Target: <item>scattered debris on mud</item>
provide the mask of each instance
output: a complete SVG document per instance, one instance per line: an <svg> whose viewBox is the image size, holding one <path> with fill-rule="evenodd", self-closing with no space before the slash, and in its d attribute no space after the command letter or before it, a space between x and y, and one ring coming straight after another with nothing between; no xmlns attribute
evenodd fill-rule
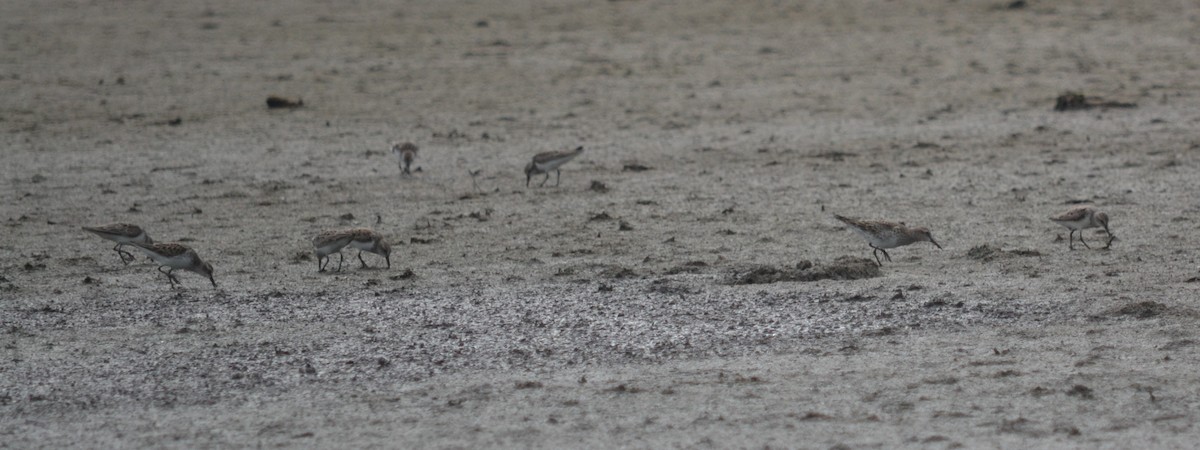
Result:
<svg viewBox="0 0 1200 450"><path fill-rule="evenodd" d="M1042 256L1041 253L1035 250L1021 249L1017 249L1006 251L998 247L986 244L982 244L971 248L967 253L967 257L984 262L989 262L998 258L1012 256L1027 257Z"/></svg>
<svg viewBox="0 0 1200 450"><path fill-rule="evenodd" d="M639 277L638 273L631 269L617 265L612 265L605 268L599 272L599 276L610 279L634 278Z"/></svg>
<svg viewBox="0 0 1200 450"><path fill-rule="evenodd" d="M830 264L818 266L807 260L802 260L793 267L784 267L760 266L747 271L734 272L725 283L733 285L762 284L781 282L808 282L828 279L841 280L852 280L878 277L882 275L880 268L873 260L865 258L848 256L843 256L838 258Z"/></svg>

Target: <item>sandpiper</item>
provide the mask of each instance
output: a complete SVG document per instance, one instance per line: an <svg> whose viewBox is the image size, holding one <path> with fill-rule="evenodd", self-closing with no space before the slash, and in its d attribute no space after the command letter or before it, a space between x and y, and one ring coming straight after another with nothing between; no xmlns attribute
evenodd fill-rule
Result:
<svg viewBox="0 0 1200 450"><path fill-rule="evenodd" d="M370 252L384 257L388 268L390 269L390 255L391 247L389 243L384 239L382 235L372 230L364 228L351 229L352 237L349 246L356 248L360 250L358 257L363 269L368 267L362 257L362 251Z"/></svg>
<svg viewBox="0 0 1200 450"><path fill-rule="evenodd" d="M940 249L940 245L933 239L929 230L923 227L909 227L902 223L883 221L875 221L851 219L838 215L834 215L835 218L849 226L849 228L865 238L873 249L873 256L877 259L877 264L882 265L877 253L882 252L886 259L891 262L890 256L885 249L894 248L922 241L929 241Z"/></svg>
<svg viewBox="0 0 1200 450"><path fill-rule="evenodd" d="M146 244L153 244L152 240L141 227L132 224L122 223L113 223L92 227L85 226L81 229L92 233L104 239L116 242L118 244L112 249L117 252L123 263L127 264L134 259L134 255L120 248L127 244L139 243Z"/></svg>
<svg viewBox="0 0 1200 450"><path fill-rule="evenodd" d="M1097 211L1093 206L1082 205L1076 206L1057 216L1048 219L1063 226L1070 230L1069 237L1069 249L1073 250L1073 236L1078 230L1080 241L1090 250L1090 246L1083 239L1083 230L1089 228L1102 227L1105 231L1109 238L1106 248L1110 246L1115 237L1108 228L1108 217L1106 213Z"/></svg>
<svg viewBox="0 0 1200 450"><path fill-rule="evenodd" d="M392 146L392 152L398 156L399 160L399 166L403 174L411 174L410 169L412 162L414 161L418 151L418 147L414 144L410 142L406 142L402 144L397 143Z"/></svg>
<svg viewBox="0 0 1200 450"><path fill-rule="evenodd" d="M135 242L131 244L142 250L152 259L160 264L158 271L165 274L173 287L177 284L181 284L172 272L177 269L188 270L208 277L214 289L217 287L213 275L213 268L210 264L203 261L193 249L178 243L168 243L144 244ZM170 268L166 271L162 271L163 267Z"/></svg>
<svg viewBox="0 0 1200 450"><path fill-rule="evenodd" d="M561 174L559 167L568 162L583 152L583 147L581 146L571 151L553 152L546 152L535 155L532 160L525 168L525 172L527 176L526 186L528 186L532 176L538 174L546 174L545 178L539 186L543 186L548 180L550 171L555 171L556 175L556 186L559 185Z"/></svg>
<svg viewBox="0 0 1200 450"><path fill-rule="evenodd" d="M352 237L349 230L327 230L318 234L312 241L318 261L318 272L324 272L329 259L329 255L335 253L339 254L339 265L337 270L341 272L341 267L344 257L340 252L350 241ZM326 261L322 265L322 260Z"/></svg>
<svg viewBox="0 0 1200 450"><path fill-rule="evenodd" d="M327 230L320 233L312 240L318 260L318 272L324 272L329 260L329 255L335 253L339 254L339 265L336 271L341 271L344 258L341 250L347 246L351 246L360 250L358 257L363 268L368 267L361 255L363 250L383 256L387 262L387 267L390 268L390 246L378 232L364 228L352 228L354 229Z"/></svg>

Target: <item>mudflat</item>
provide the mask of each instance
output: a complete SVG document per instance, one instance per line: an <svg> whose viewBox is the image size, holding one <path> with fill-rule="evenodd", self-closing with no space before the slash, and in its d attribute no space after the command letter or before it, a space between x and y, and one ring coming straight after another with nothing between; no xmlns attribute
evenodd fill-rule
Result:
<svg viewBox="0 0 1200 450"><path fill-rule="evenodd" d="M1200 166L1200 6L1181 2L776 2L772 1L260 2L50 2L0 3L0 144L4 200L0 214L0 447L398 447L1173 448L1193 446L1199 437L1200 363L1197 170ZM176 290L143 254L127 266L109 243L79 228L113 222L138 223L157 242L182 242L214 266L218 290L197 274L175 272L184 285ZM324 229L372 227L392 243L391 270L379 256L347 248L342 269L319 273L311 239ZM834 214L928 227L943 249L923 242L889 250L892 260L876 268L868 243L833 218ZM1067 229L1047 219L1082 203L1108 213L1115 242L1095 228L1082 232L1091 248L1068 250ZM525 187L524 167L534 154L582 147L585 152L561 168L561 184ZM393 143L418 145L412 175L402 175Z"/></svg>

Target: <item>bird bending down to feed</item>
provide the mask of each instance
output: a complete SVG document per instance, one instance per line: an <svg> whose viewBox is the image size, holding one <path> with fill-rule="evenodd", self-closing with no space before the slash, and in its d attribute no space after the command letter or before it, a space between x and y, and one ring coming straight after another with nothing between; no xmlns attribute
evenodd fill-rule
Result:
<svg viewBox="0 0 1200 450"><path fill-rule="evenodd" d="M406 142L402 144L397 143L393 145L392 152L398 156L399 160L399 167L402 171L403 174L411 174L410 168L418 152L418 147L414 144L410 142Z"/></svg>
<svg viewBox="0 0 1200 450"><path fill-rule="evenodd" d="M882 221L861 220L848 218L838 215L833 215L836 219L844 223L851 229L867 240L879 265L883 265L877 253L882 253L887 260L891 262L890 256L885 250L907 245L917 242L928 241L940 249L942 248L932 237L930 230L923 227L909 227L901 223Z"/></svg>
<svg viewBox="0 0 1200 450"><path fill-rule="evenodd" d="M539 187L543 186L548 181L550 170L556 173L556 186L559 185L561 174L560 167L573 159L582 153L584 149L581 146L571 151L549 152L540 153L534 156L532 160L525 168L525 172L527 176L527 188L533 175L542 174L546 175Z"/></svg>
<svg viewBox="0 0 1200 450"><path fill-rule="evenodd" d="M203 261L195 251L189 247L176 243L163 243L151 244L133 243L131 244L142 250L152 259L161 265L157 269L166 276L173 287L181 282L171 273L177 269L191 271L208 277L214 289L217 288L213 275L213 267L208 263ZM162 271L164 267L170 268L166 271Z"/></svg>
<svg viewBox="0 0 1200 450"><path fill-rule="evenodd" d="M1072 208L1057 216L1051 217L1048 219L1069 229L1069 249L1073 250L1073 235L1078 232L1080 241L1090 250L1090 246L1083 239L1083 229L1100 227L1104 229L1109 238L1105 248L1109 248L1115 237L1111 232L1108 225L1109 219L1106 213L1097 211L1093 206L1081 205Z"/></svg>
<svg viewBox="0 0 1200 450"><path fill-rule="evenodd" d="M122 223L114 223L92 227L85 226L81 229L92 233L104 239L112 241L117 243L113 250L117 252L123 263L127 264L134 259L134 255L120 248L125 245L136 243L149 244L153 244L152 240L141 227L132 224Z"/></svg>
<svg viewBox="0 0 1200 450"><path fill-rule="evenodd" d="M348 246L359 249L358 257L363 268L368 267L361 255L363 251L377 254L384 257L388 268L390 268L390 253L391 247L381 234L367 228L354 228L338 230L327 230L320 233L312 240L318 260L318 272L324 272L329 260L329 256L335 253L339 254L339 265L336 271L341 271L341 267L344 260L341 250Z"/></svg>

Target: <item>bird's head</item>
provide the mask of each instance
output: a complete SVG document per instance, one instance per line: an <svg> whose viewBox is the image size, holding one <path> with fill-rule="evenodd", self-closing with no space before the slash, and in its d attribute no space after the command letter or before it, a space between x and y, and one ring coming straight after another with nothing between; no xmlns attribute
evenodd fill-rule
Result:
<svg viewBox="0 0 1200 450"><path fill-rule="evenodd" d="M202 274L207 276L210 280L210 282L215 290L217 287L213 275L214 271L213 266L209 263L206 262L201 265Z"/></svg>
<svg viewBox="0 0 1200 450"><path fill-rule="evenodd" d="M942 248L934 239L929 229L922 227L918 227L913 229L914 234L918 239L930 242L938 248L940 249Z"/></svg>

